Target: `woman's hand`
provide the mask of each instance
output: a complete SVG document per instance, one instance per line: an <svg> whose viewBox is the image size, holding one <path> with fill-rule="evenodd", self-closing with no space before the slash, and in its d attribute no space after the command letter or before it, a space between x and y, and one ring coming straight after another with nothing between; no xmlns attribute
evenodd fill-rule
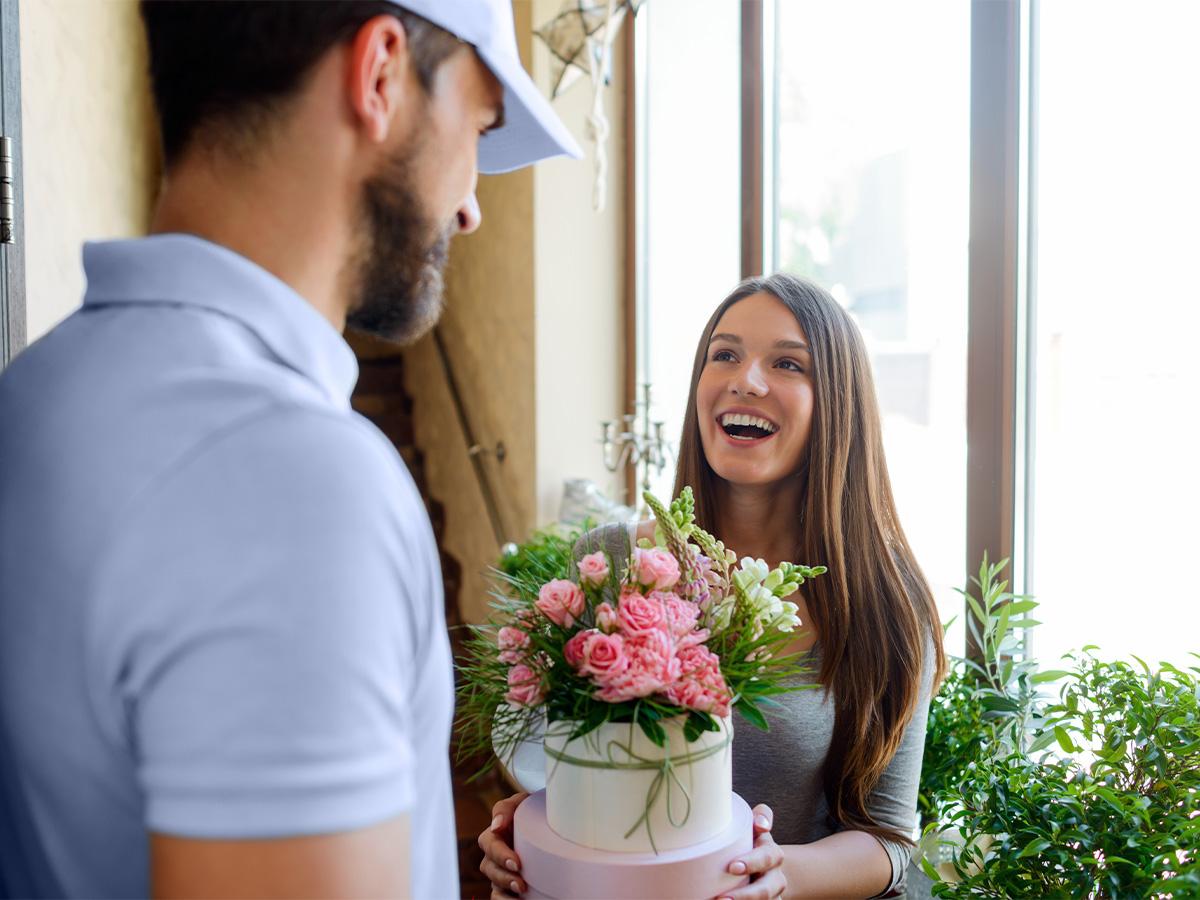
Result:
<svg viewBox="0 0 1200 900"><path fill-rule="evenodd" d="M728 864L727 871L735 875L750 874L751 880L749 884L722 895L729 900L771 900L782 896L787 888L787 882L782 868L784 857L782 850L775 842L770 832L773 820L773 811L765 804L760 804L754 808L754 849Z"/></svg>
<svg viewBox="0 0 1200 900"><path fill-rule="evenodd" d="M493 822L478 838L478 845L485 855L479 869L492 883L492 900L517 896L527 889L525 882L519 877L520 862L511 847L513 818L518 805L529 796L523 792L497 802L493 807Z"/></svg>

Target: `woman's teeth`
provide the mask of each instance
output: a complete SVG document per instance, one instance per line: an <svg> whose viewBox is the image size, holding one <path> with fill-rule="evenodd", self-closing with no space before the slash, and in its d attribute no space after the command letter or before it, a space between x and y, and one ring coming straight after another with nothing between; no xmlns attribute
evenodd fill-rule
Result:
<svg viewBox="0 0 1200 900"><path fill-rule="evenodd" d="M746 414L728 413L721 416L719 421L722 427L728 435L736 439L750 441L771 435L778 430L774 424L763 418Z"/></svg>

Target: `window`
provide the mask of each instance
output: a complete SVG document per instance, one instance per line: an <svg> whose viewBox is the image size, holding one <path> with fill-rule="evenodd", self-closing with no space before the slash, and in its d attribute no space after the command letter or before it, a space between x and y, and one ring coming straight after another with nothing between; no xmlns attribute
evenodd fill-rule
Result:
<svg viewBox="0 0 1200 900"><path fill-rule="evenodd" d="M1193 38L1200 30L1200 6L1170 2L1143 2L1133 16L1125 5L1056 0L1034 9L1031 216L1032 397L1029 586L1043 602L1034 651L1047 661L1091 641L1111 656L1136 653L1152 663L1196 664L1187 654L1200 649L1200 591L1190 573L1200 540L1200 457L1193 438L1200 394L1200 296L1194 262L1200 231L1200 118L1196 114L1200 69Z"/></svg>
<svg viewBox="0 0 1200 900"><path fill-rule="evenodd" d="M642 376L652 381L669 436L678 436L694 340L725 287L749 271L788 270L820 281L847 307L864 333L875 369L891 474L905 528L946 618L961 618L948 648L963 651L961 588L985 549L993 560L1011 557L1010 581L1042 602L1033 650L1048 665L1066 650L1094 641L1108 657L1131 653L1188 664L1200 630L1200 590L1192 585L1189 561L1200 541L1200 456L1190 439L1200 388L1200 297L1190 264L1200 240L1200 118L1194 114L1200 62L1189 43L1200 30L1200 6L1153 0L1137 7L1080 0L933 0L911 5L872 0L766 0L761 5L657 0L647 6L640 87L654 113L654 131L641 133ZM703 121L680 113L698 96L710 103ZM706 28L662 36L670 17ZM740 155L729 149L740 128Z"/></svg>
<svg viewBox="0 0 1200 900"><path fill-rule="evenodd" d="M879 397L889 468L903 526L930 581L945 621L960 614L965 550L967 283L970 6L954 0L905 4L858 0L785 0L766 16L766 82L773 86L774 101L764 117L770 176L767 270L784 270L807 277L828 288L856 320L869 347Z"/></svg>

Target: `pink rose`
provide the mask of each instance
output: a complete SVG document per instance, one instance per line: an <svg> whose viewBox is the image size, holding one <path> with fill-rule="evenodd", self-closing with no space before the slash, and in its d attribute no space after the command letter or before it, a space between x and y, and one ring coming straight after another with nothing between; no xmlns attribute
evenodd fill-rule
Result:
<svg viewBox="0 0 1200 900"><path fill-rule="evenodd" d="M579 672L594 676L603 683L620 675L628 668L629 660L624 651L624 639L618 634L608 635L594 630L587 633L588 637L583 647L583 660Z"/></svg>
<svg viewBox="0 0 1200 900"><path fill-rule="evenodd" d="M694 645L679 650L677 658L681 668L680 677L663 692L666 699L683 707L711 713L720 716L728 715L732 698L719 667L719 658L704 646Z"/></svg>
<svg viewBox="0 0 1200 900"><path fill-rule="evenodd" d="M663 604L669 629L676 638L682 637L695 629L700 611L696 604L682 599L674 593L657 591L650 594L650 599L658 599Z"/></svg>
<svg viewBox="0 0 1200 900"><path fill-rule="evenodd" d="M527 666L519 664L512 667L508 673L507 680L509 687L506 698L510 704L529 707L538 705L545 697L544 688L539 677Z"/></svg>
<svg viewBox="0 0 1200 900"><path fill-rule="evenodd" d="M645 596L633 590L625 590L618 600L618 620L623 631L628 635L637 635L661 629L667 625L666 610L660 599Z"/></svg>
<svg viewBox="0 0 1200 900"><path fill-rule="evenodd" d="M600 550L583 557L579 563L580 580L584 583L594 587L599 587L603 585L609 576L609 566L605 554Z"/></svg>
<svg viewBox="0 0 1200 900"><path fill-rule="evenodd" d="M583 611L585 606L585 597L579 586L566 579L554 579L541 587L535 606L554 623L564 628L570 628Z"/></svg>
<svg viewBox="0 0 1200 900"><path fill-rule="evenodd" d="M697 629L676 640L676 650L679 652L687 648L703 644L710 638L711 634L708 629Z"/></svg>
<svg viewBox="0 0 1200 900"><path fill-rule="evenodd" d="M617 703L632 699L650 696L660 690L660 682L646 672L630 667L621 675L603 683L593 696L602 702Z"/></svg>
<svg viewBox="0 0 1200 900"><path fill-rule="evenodd" d="M564 646L564 656L568 664L574 669L579 670L584 658L583 649L586 642L591 632L587 631L580 631L570 638Z"/></svg>
<svg viewBox="0 0 1200 900"><path fill-rule="evenodd" d="M499 630L497 642L500 652L499 657L501 661L510 664L519 663L524 656L524 650L530 645L530 639L528 634L520 629L510 626L504 626Z"/></svg>
<svg viewBox="0 0 1200 900"><path fill-rule="evenodd" d="M603 602L596 606L595 611L596 624L599 629L607 634L612 633L620 628L620 623L618 615L615 609L608 602Z"/></svg>
<svg viewBox="0 0 1200 900"><path fill-rule="evenodd" d="M667 550L659 548L645 550L638 548L633 551L631 562L631 572L638 584L657 590L669 590L679 581L680 575L679 564Z"/></svg>
<svg viewBox="0 0 1200 900"><path fill-rule="evenodd" d="M625 654L628 659L628 666L618 675L603 681L595 697L604 702L617 702L652 695L679 678L681 671L680 662L674 655L670 637L663 631L658 630L626 639L624 643Z"/></svg>
<svg viewBox="0 0 1200 900"><path fill-rule="evenodd" d="M722 680L720 686L711 686L691 679L672 684L663 694L667 700L681 707L709 713L722 717L727 716L730 710L730 698Z"/></svg>

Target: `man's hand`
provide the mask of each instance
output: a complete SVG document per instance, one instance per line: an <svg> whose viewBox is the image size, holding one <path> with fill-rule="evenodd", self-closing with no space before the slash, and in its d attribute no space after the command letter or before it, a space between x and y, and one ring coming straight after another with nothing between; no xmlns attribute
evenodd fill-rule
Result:
<svg viewBox="0 0 1200 900"><path fill-rule="evenodd" d="M273 839L223 840L185 838L155 833L151 835L151 887L153 898L211 898L262 898L317 897L330 898L355 897L399 898L411 896L409 815L405 814L384 823L353 831L326 835Z"/></svg>

